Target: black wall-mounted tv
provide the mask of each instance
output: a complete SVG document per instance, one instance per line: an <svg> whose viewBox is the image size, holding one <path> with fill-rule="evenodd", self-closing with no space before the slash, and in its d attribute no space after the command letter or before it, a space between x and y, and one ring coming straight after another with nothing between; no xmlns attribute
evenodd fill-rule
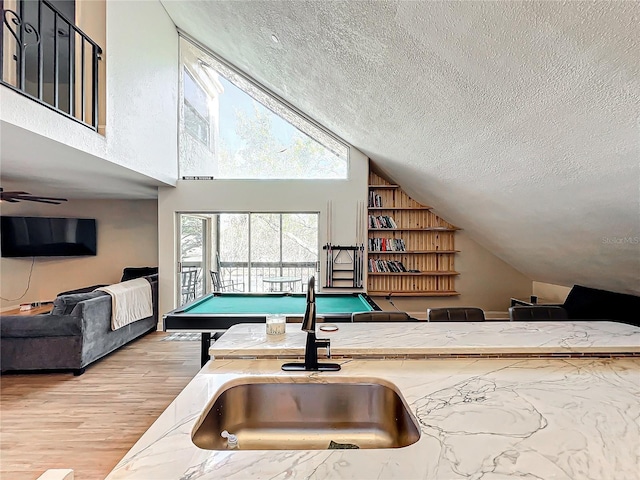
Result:
<svg viewBox="0 0 640 480"><path fill-rule="evenodd" d="M9 216L1 216L0 221L0 244L2 257L66 256L96 256L97 250L96 219L38 217Z"/></svg>

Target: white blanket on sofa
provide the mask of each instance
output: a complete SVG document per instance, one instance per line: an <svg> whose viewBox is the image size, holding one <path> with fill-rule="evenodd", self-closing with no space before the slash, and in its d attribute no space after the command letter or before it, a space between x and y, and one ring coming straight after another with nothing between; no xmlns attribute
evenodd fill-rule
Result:
<svg viewBox="0 0 640 480"><path fill-rule="evenodd" d="M152 316L153 312L151 285L145 278L138 278L95 289L107 292L112 297L112 308L111 325L113 331L135 321Z"/></svg>

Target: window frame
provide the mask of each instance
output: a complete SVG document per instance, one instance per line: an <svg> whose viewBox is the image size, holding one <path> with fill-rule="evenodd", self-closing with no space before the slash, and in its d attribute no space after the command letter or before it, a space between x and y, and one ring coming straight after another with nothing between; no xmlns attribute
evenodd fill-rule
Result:
<svg viewBox="0 0 640 480"><path fill-rule="evenodd" d="M187 106L194 115L206 122L206 142L198 135L189 128L185 120L186 114L186 110L184 110L181 119L184 123L184 130L194 138L202 143L211 151L212 137L212 117L209 105L207 105L207 119L200 113L196 107L189 102L184 93L184 76L183 76L182 85L182 89L183 93L182 98L183 109ZM205 96L209 99L209 95L207 90L190 70L186 64L183 64L183 75L187 75L188 75L197 88L199 88Z"/></svg>

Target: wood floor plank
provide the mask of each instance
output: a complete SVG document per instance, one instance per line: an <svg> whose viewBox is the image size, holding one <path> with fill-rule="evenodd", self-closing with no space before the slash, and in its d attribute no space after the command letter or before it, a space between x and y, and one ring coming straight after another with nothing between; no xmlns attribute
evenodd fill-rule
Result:
<svg viewBox="0 0 640 480"><path fill-rule="evenodd" d="M156 331L129 344L88 367L83 375L76 377L69 373L27 374L23 375L5 374L0 377L0 480L34 480L49 468L72 468L77 480L90 480L103 479L200 369L200 343L196 341L162 341L168 334Z"/></svg>

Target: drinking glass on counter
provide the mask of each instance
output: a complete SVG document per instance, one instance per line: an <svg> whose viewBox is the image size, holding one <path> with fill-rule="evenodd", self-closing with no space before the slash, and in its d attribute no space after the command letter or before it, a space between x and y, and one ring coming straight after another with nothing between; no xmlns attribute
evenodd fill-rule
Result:
<svg viewBox="0 0 640 480"><path fill-rule="evenodd" d="M285 333L286 327L286 317L283 315L266 315L266 333L269 335L280 335Z"/></svg>

